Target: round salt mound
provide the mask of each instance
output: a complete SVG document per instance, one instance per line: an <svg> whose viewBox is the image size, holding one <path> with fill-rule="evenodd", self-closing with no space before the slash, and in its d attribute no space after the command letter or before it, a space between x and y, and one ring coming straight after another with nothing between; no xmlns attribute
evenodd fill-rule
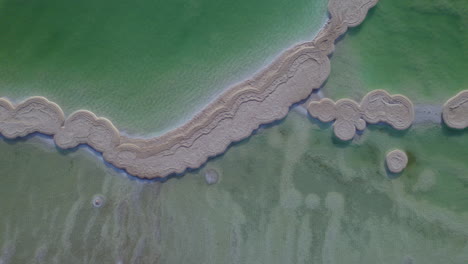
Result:
<svg viewBox="0 0 468 264"><path fill-rule="evenodd" d="M205 172L205 177L206 183L210 185L214 184L218 182L219 176L217 171L213 169L210 169Z"/></svg>
<svg viewBox="0 0 468 264"><path fill-rule="evenodd" d="M95 195L92 200L93 207L98 208L102 207L104 205L105 201L103 196L101 195Z"/></svg>
<svg viewBox="0 0 468 264"><path fill-rule="evenodd" d="M406 153L400 150L394 150L387 153L386 160L386 164L390 172L395 173L400 173L407 166L408 160Z"/></svg>

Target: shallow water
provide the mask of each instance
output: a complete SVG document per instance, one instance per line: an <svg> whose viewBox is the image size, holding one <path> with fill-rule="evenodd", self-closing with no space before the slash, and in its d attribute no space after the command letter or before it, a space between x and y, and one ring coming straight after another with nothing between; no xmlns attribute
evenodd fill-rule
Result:
<svg viewBox="0 0 468 264"><path fill-rule="evenodd" d="M468 147L465 132L457 133L434 126L417 126L403 134L386 127L373 126L351 144L344 144L334 139L330 128L324 128L294 111L278 125L260 130L255 136L232 147L222 156L210 161L204 168L163 183L135 181L107 166L83 149L71 152L60 153L36 139L20 142L0 142L2 176L0 180L0 233L1 259L8 263L138 263L373 263L377 260L383 263L464 263L468 258L468 187L466 178ZM398 178L390 179L383 165L386 151L399 147L410 154L409 166ZM204 171L216 169L221 176L217 184L209 185L205 182ZM93 208L92 199L97 193L106 199L102 208Z"/></svg>
<svg viewBox="0 0 468 264"><path fill-rule="evenodd" d="M0 36L0 95L16 100L35 95L45 96L59 104L67 113L84 108L111 119L119 128L131 133L160 133L184 121L231 84L244 80L269 62L283 50L300 41L311 39L326 20L327 0L296 0L293 5L287 0L238 1L222 0L193 0L157 1L141 0L130 2L122 0L90 1L50 0L38 1L3 0L0 4Z"/></svg>
<svg viewBox="0 0 468 264"><path fill-rule="evenodd" d="M202 168L162 183L139 181L107 165L94 153L85 148L59 152L48 138L34 136L24 140L0 140L0 263L262 263L435 263L465 264L468 260L468 148L467 131L455 131L433 124L420 124L402 132L383 126L371 126L349 144L335 139L330 124L321 124L293 110L284 121L260 129L255 135L233 146L224 154L210 161ZM78 53L70 53L74 48L72 34L66 40L50 39L57 54L46 53L48 45L33 45L32 39L45 42L48 35L38 29L49 27L55 13L52 7L38 2L34 12L23 16L38 19L37 33L28 33L26 21L22 30L30 35L23 46L16 48L21 56L1 53L0 76L5 85L0 90L15 98L30 95L30 87L45 92L68 110L84 107L102 114L124 112L112 120L125 127L139 124L142 133L162 124L155 116L169 109L164 103L150 106L162 108L138 119L131 119L149 104L161 98L149 93L142 98L139 88L132 91L124 81L146 83L153 60L141 62L147 50L125 49L132 41L124 36L115 36L124 42L111 45L120 52L101 53L100 40L109 39L93 31L93 22L82 25L78 22L103 9L81 10L84 17L66 22L76 23L77 34L87 36L85 44L93 47ZM367 53L375 55L382 46L366 47L361 40L373 37L367 30L381 18L393 17L384 10L410 12L396 7L405 3L381 0L375 12L371 12L370 20L339 42L332 60L332 74L323 91L327 96L360 98L369 90L383 87L412 97L427 88L422 100L438 105L455 91L458 84L467 80L451 71L457 79L447 81L449 90L436 89L437 85L449 79L437 74L428 85L403 86L388 78L377 65ZM388 175L384 165L385 153L398 147L408 153L409 165L401 175ZM419 83L418 78L436 73L439 66L428 65L419 75L396 68L404 60L383 57L381 65L396 65L391 72L403 83ZM122 20L139 21L128 11L136 6L117 6L111 8L108 16L94 16L109 27L107 33L115 32L114 24ZM24 10L19 1L2 1L0 10ZM204 173L215 169L219 175L217 184L207 185ZM89 77L89 84L75 91L78 97L70 96L73 85L82 84L83 76ZM141 104L112 104L112 99L122 103L122 98L133 100L149 100ZM122 69L106 69L102 57L110 58L110 65L122 65ZM189 75L174 79L199 80L195 69ZM227 57L212 56L205 60L214 65ZM109 82L117 89L111 94L94 87L108 87ZM142 33L150 42L137 42L149 46L157 41ZM102 197L103 207L93 204L96 197ZM62 16L73 18L77 11L68 11ZM118 32L134 32L135 24ZM60 73L51 80L45 72ZM5 55L13 66L6 70ZM451 54L446 60L461 63ZM102 58L89 61L92 57L93 51ZM415 54L425 61L427 53ZM53 2L59 10L65 3ZM6 30L6 24L0 23L0 30ZM237 69L232 61L229 71ZM1 43L0 49L13 44ZM394 38L411 37L394 34ZM399 53L399 46L390 48ZM281 23L296 23L291 19ZM294 8L284 4L282 9ZM33 48L38 51L22 53ZM226 83L236 79L223 79Z"/></svg>
<svg viewBox="0 0 468 264"><path fill-rule="evenodd" d="M385 89L392 93L400 93L406 95L415 103L423 103L442 104L448 99L460 91L468 88L468 76L465 72L468 68L468 19L466 15L468 11L468 2L456 0L441 1L437 0L380 0L376 7L371 9L365 21L361 26L351 29L338 44L332 60L332 71L324 91L326 95L335 99L347 97L359 100L368 92L375 89Z"/></svg>

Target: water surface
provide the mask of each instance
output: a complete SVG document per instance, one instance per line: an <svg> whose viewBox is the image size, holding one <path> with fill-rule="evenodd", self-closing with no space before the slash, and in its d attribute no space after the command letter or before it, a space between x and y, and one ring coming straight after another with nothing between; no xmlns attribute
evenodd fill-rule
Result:
<svg viewBox="0 0 468 264"><path fill-rule="evenodd" d="M166 263L374 263L465 263L468 258L468 186L466 178L468 149L467 133L453 133L436 126L420 126L403 133L396 133L391 128L373 126L351 144L343 144L335 139L330 128L324 128L293 111L280 125L264 129L249 139L231 148L222 156L211 161L203 168L163 183L135 181L107 166L82 149L61 154L52 149L44 150L44 144L34 139L24 142L0 142L2 176L0 180L0 259L7 263ZM400 147L410 155L409 166L399 177L389 177L384 166L385 152ZM206 185L203 172L215 168L220 174L220 181L213 185ZM95 209L91 202L96 193L105 197L105 206Z"/></svg>
<svg viewBox="0 0 468 264"><path fill-rule="evenodd" d="M326 20L327 0L298 0L293 2L286 0L235 1L225 0L183 0L167 1L139 0L135 1L115 0L91 1L51 0L37 1L3 0L0 6L0 36L0 95L16 100L35 95L45 96L59 104L68 113L83 108L110 119L121 129L134 133L160 133L186 120L228 86L245 79L268 63L283 50L299 41L310 40Z"/></svg>
<svg viewBox="0 0 468 264"><path fill-rule="evenodd" d="M349 97L359 101L369 91L376 89L385 89L393 93L400 93L409 97L413 102L424 103L441 104L460 91L468 88L468 76L466 72L468 68L468 19L466 15L468 11L468 2L455 0L444 1L434 0L416 0L412 1L400 0L380 0L378 4L370 11L364 23L356 28L352 28L338 44L335 52L331 61L332 71L324 91L329 96L335 99Z"/></svg>

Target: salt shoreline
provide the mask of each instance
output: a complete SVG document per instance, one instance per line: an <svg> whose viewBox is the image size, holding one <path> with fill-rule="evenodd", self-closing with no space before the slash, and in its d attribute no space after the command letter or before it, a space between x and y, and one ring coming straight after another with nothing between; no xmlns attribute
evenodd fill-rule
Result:
<svg viewBox="0 0 468 264"><path fill-rule="evenodd" d="M290 106L306 98L315 90L319 89L328 77L330 70L329 55L333 52L335 40L346 32L347 28L359 25L365 17L369 8L376 4L378 0L330 0L328 7L331 17L313 41L297 45L287 50L267 67L252 78L228 89L185 124L160 136L148 139L130 138L122 135L108 119L98 117L89 111L83 110L75 112L65 119L63 112L59 106L42 97L32 97L15 106L6 99L0 99L0 132L7 138L23 137L32 133L40 133L53 136L57 146L66 149L75 147L81 144L86 144L103 154L104 159L118 168L124 169L133 176L149 179L167 177L168 175L181 173L188 169L199 168L209 158L223 153L231 143L240 141L251 135L253 131L263 124L267 124L283 118L287 115Z"/></svg>

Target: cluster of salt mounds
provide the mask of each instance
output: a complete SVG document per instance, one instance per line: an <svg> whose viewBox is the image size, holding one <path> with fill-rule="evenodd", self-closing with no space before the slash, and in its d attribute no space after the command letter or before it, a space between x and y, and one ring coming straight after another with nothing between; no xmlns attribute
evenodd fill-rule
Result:
<svg viewBox="0 0 468 264"><path fill-rule="evenodd" d="M366 122L372 124L382 122L390 124L394 129L403 130L409 128L414 120L414 110L412 102L406 97L402 95L391 95L383 90L375 90L368 93L362 100L360 104L350 99L339 99L336 103L331 100L326 98L319 101L314 101L309 104L307 108L310 115L318 119L323 122L328 122L335 121L333 127L335 135L340 139L345 141L350 140L355 136L357 130L364 130L366 126Z"/></svg>
<svg viewBox="0 0 468 264"><path fill-rule="evenodd" d="M376 4L378 0L330 0L328 8L331 16L327 24L321 30L313 41L307 42L294 46L283 53L270 65L252 78L232 87L223 93L187 123L161 136L148 139L139 139L122 136L109 120L97 117L89 111L78 111L65 120L62 110L55 104L42 97L33 97L15 107L3 98L0 104L0 132L9 138L19 137L36 132L53 135L57 146L68 148L81 144L87 144L102 153L105 160L137 177L144 178L152 178L165 177L171 174L184 172L188 168L199 168L208 158L224 152L231 143L239 141L249 136L259 125L269 123L285 117L291 105L308 97L313 90L319 88L330 74L330 62L328 56L334 51L334 41L350 27L359 25L365 17L369 8Z"/></svg>

